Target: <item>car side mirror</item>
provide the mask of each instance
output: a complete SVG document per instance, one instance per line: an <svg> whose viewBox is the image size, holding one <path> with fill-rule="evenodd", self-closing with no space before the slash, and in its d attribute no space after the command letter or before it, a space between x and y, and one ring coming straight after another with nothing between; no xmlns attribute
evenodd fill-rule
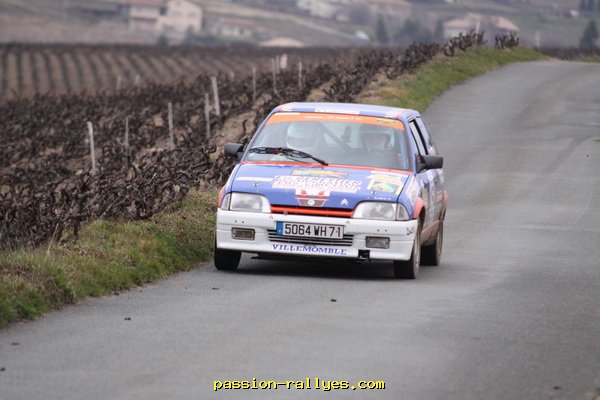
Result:
<svg viewBox="0 0 600 400"><path fill-rule="evenodd" d="M439 169L443 167L443 157L436 155L424 155L420 157L420 161L417 162L417 172L420 172L424 170Z"/></svg>
<svg viewBox="0 0 600 400"><path fill-rule="evenodd" d="M224 154L228 157L239 159L243 148L243 144L233 143L226 143L224 147Z"/></svg>

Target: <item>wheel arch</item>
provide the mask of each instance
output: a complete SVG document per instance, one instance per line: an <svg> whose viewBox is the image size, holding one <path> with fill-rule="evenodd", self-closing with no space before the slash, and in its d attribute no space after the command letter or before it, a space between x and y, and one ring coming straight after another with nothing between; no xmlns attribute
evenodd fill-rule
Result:
<svg viewBox="0 0 600 400"><path fill-rule="evenodd" d="M426 210L425 204L421 197L417 197L414 208L413 214L413 218L416 219L420 219L421 221L422 226L425 220Z"/></svg>

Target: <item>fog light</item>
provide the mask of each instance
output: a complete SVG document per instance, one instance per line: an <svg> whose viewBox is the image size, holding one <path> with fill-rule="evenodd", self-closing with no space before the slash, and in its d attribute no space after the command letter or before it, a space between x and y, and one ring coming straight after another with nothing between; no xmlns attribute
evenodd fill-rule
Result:
<svg viewBox="0 0 600 400"><path fill-rule="evenodd" d="M254 240L255 236L255 232L254 229L253 229L232 228L232 236L234 239L241 240Z"/></svg>
<svg viewBox="0 0 600 400"><path fill-rule="evenodd" d="M390 239L387 237L366 237L366 247L371 248L389 249L389 241Z"/></svg>

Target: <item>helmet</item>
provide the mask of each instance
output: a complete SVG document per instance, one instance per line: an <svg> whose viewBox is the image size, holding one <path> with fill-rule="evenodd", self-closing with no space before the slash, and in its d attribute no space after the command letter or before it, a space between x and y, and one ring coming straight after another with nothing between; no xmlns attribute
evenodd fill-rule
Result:
<svg viewBox="0 0 600 400"><path fill-rule="evenodd" d="M365 149L369 151L378 151L389 150L393 146L392 139L394 134L393 129L381 126L369 124L362 124L359 130L360 139Z"/></svg>
<svg viewBox="0 0 600 400"><path fill-rule="evenodd" d="M293 122L287 127L286 142L286 147L310 153L312 151L318 149L321 143L322 135L318 123L314 122Z"/></svg>

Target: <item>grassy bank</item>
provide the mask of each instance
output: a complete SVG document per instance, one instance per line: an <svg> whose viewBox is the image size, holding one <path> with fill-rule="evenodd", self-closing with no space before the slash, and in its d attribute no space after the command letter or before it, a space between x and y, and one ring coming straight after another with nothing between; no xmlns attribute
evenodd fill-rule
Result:
<svg viewBox="0 0 600 400"><path fill-rule="evenodd" d="M95 221L82 230L78 241L68 241L63 244L54 244L48 254L47 245L39 249L0 252L0 327L17 320L34 318L42 313L90 296L100 296L162 278L173 272L189 269L211 258L216 197L216 188L201 192L193 191L182 204L147 221ZM423 109L441 93L448 88L467 79L511 62L540 59L545 57L529 49L501 50L487 49L473 50L453 58L438 57L414 73L392 81L381 79L369 88L357 101Z"/></svg>
<svg viewBox="0 0 600 400"><path fill-rule="evenodd" d="M532 49L522 48L503 50L484 47L462 52L458 52L456 57L450 57L438 56L432 61L411 74L404 75L393 81L382 79L370 86L356 101L363 103L372 103L404 108L409 108L424 111L431 102L445 90L466 80L507 64L522 61L530 61L548 58Z"/></svg>
<svg viewBox="0 0 600 400"><path fill-rule="evenodd" d="M595 56L584 57L579 60L579 61L588 62L593 62L600 63L600 55L593 55Z"/></svg>
<svg viewBox="0 0 600 400"><path fill-rule="evenodd" d="M48 254L48 246L33 250L21 250L10 252L0 252L0 327L19 319L31 319L46 311L58 308L64 304L73 303L88 296L100 296L162 278L173 272L192 268L200 262L209 260L212 255L213 232L216 196L216 190L202 192L194 191L177 207L148 221L127 222L123 221L96 221L86 226L80 233L79 240L52 246Z"/></svg>

